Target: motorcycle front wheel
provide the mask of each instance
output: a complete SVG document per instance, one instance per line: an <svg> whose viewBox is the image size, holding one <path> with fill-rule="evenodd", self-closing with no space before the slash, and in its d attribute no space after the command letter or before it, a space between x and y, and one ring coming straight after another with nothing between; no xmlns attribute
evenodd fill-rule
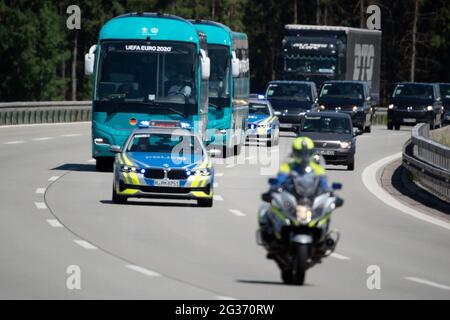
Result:
<svg viewBox="0 0 450 320"><path fill-rule="evenodd" d="M295 255L293 261L293 284L298 285L303 285L304 283L307 267L307 262L309 254L309 250L308 245L297 245Z"/></svg>

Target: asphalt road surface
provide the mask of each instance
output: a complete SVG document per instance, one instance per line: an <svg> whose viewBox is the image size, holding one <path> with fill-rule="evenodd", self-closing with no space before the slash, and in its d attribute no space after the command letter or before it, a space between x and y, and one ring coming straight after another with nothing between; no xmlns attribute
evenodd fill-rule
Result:
<svg viewBox="0 0 450 320"><path fill-rule="evenodd" d="M275 263L266 259L264 250L255 243L255 235L260 195L267 187L267 180L288 153L293 134L284 133L279 148L246 148L238 159L232 158L224 162L215 158L216 178L214 208L199 208L191 201L137 200L123 206L111 203L112 173L98 173L91 158L90 145L90 123L74 124L0 127L0 159L1 163L0 206L0 298L61 299L326 299L450 299L450 230L406 214L386 204L367 189L362 181L363 169L375 162L399 152L410 134L408 130L394 132L380 127L358 138L355 172L346 171L344 167L327 167L330 181L342 182L344 187L340 194L345 200L345 206L335 211L331 226L342 234L335 254L308 271L305 287L283 285ZM71 278L69 266L77 266L81 272L81 289L68 289L67 283ZM367 285L370 270L380 270L381 288L370 290Z"/></svg>

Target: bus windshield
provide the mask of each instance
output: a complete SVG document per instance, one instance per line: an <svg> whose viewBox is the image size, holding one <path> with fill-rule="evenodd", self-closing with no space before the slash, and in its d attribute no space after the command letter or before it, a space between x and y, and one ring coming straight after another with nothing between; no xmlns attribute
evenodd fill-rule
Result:
<svg viewBox="0 0 450 320"><path fill-rule="evenodd" d="M312 55L308 54L300 55L286 55L286 63L285 67L286 71L294 71L304 73L334 74L336 72L337 64L337 58L334 56Z"/></svg>
<svg viewBox="0 0 450 320"><path fill-rule="evenodd" d="M99 64L99 69L95 100L103 109L114 108L116 112L135 112L158 113L166 108L176 109L181 114L196 114L197 83L196 78L196 49L195 44L177 42L157 41L108 41L102 43Z"/></svg>
<svg viewBox="0 0 450 320"><path fill-rule="evenodd" d="M229 75L229 57L230 53L229 51L229 47L221 45L208 45L208 55L211 61L211 75L209 81L209 100L210 104L216 105L222 108L226 107L230 105Z"/></svg>

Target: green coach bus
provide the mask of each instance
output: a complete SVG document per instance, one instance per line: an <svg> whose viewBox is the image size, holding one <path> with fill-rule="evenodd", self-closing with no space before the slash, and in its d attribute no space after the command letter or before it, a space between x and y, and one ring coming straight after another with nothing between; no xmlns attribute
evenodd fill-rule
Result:
<svg viewBox="0 0 450 320"><path fill-rule="evenodd" d="M199 31L206 34L208 53L211 63L211 76L209 80L209 100L208 127L209 145L222 149L224 157L231 154L236 155L240 153L241 147L245 142L248 123L248 104L250 89L250 71L248 45L248 39L246 34L232 31L229 27L219 23L205 20L191 20Z"/></svg>
<svg viewBox="0 0 450 320"><path fill-rule="evenodd" d="M92 154L96 161L97 171L108 171L112 166L115 154L110 151L110 145L123 146L131 131L139 127L140 123L150 123L162 126L177 126L195 131L206 141L206 133L208 118L208 82L210 71L210 62L207 51L206 35L195 28L193 24L186 20L176 16L159 13L130 13L111 19L101 29L97 45L92 46L85 56L85 74L94 74L94 83L92 113Z"/></svg>

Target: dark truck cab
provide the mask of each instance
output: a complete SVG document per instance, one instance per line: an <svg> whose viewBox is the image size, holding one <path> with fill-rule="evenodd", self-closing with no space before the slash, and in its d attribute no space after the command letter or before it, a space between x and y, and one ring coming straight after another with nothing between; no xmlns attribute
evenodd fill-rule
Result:
<svg viewBox="0 0 450 320"><path fill-rule="evenodd" d="M450 83L439 83L440 93L444 109L444 111L443 122L448 123L450 123Z"/></svg>
<svg viewBox="0 0 450 320"><path fill-rule="evenodd" d="M317 96L317 90L314 82L298 81L272 81L268 83L266 91L266 97L270 102L274 110L275 114L279 119L281 129L292 129L298 126L303 115L308 112L318 111Z"/></svg>
<svg viewBox="0 0 450 320"><path fill-rule="evenodd" d="M429 123L431 130L442 125L443 106L438 84L428 83L417 83L405 82L397 84L392 95L388 109L388 121L387 126L388 130L400 130L401 125L413 126L419 123Z"/></svg>
<svg viewBox="0 0 450 320"><path fill-rule="evenodd" d="M353 126L362 131L370 133L371 131L372 120L376 103L372 97L367 82L361 81L326 81L323 85L318 100L320 111L329 111L346 113L351 117Z"/></svg>

